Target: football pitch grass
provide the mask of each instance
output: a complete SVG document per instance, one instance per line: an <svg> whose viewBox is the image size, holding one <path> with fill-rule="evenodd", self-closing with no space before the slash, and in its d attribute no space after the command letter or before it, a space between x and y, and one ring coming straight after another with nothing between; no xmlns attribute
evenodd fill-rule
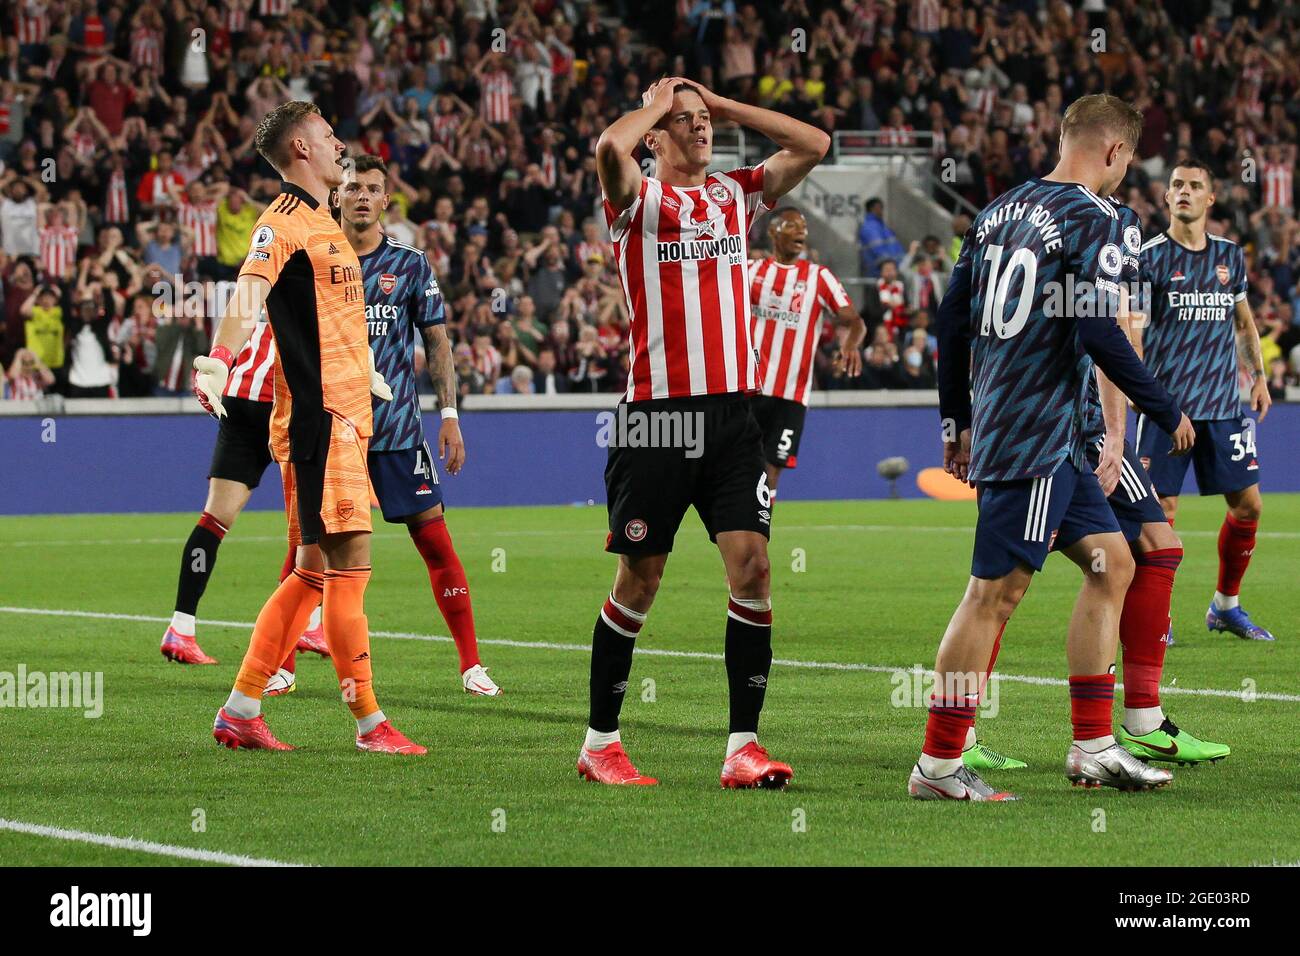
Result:
<svg viewBox="0 0 1300 956"><path fill-rule="evenodd" d="M1023 802L979 806L912 802L905 780L920 746L925 714L914 677L893 670L932 666L936 645L967 580L975 514L973 504L914 501L779 503L772 542L775 656L762 728L762 742L796 770L788 791L723 792L717 783L726 731L726 680L721 655L727 593L721 562L693 514L688 516L637 651L623 717L623 742L642 771L662 781L654 788L606 788L580 780L574 766L585 724L590 633L615 565L605 552L603 507L451 510L449 526L470 578L483 660L507 693L494 700L465 696L422 563L401 528L377 521L368 609L379 700L398 728L431 749L425 759L360 754L328 661L300 657L298 692L264 704L269 725L296 753L227 751L211 740L212 716L227 694L257 612L273 584L283 556L283 517L248 512L227 535L200 614L199 641L221 664L192 668L165 662L157 648L172 606L179 553L193 514L0 518L0 672L103 672L103 716L93 720L72 708L0 708L0 864L182 865L234 856L308 865L567 864L925 864L1250 865L1300 861L1296 742L1300 700L1296 581L1300 547L1300 496L1266 495L1259 544L1242 593L1250 613L1279 638L1270 645L1207 632L1202 619L1214 587L1222 500L1185 496L1178 524L1186 551L1174 595L1175 644L1167 655L1165 710L1196 736L1231 744L1233 755L1213 766L1177 769L1170 788L1146 795L1072 789L1061 770L1070 730L1063 633L1080 575L1058 555L1034 581L1003 642L995 713L981 713L982 740L1031 766L986 777L1020 794ZM154 853L87 840L128 837L160 845ZM14 825L75 831L68 840Z"/></svg>

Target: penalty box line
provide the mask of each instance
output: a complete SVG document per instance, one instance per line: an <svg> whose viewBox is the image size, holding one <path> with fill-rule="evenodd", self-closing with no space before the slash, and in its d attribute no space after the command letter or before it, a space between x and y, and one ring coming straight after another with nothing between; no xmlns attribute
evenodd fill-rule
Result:
<svg viewBox="0 0 1300 956"><path fill-rule="evenodd" d="M19 615L64 617L162 624L170 623L171 617L59 609L0 606L0 613ZM904 667L850 662L808 661L774 658L772 664L788 668L888 674L929 672L914 665ZM1237 699L1246 702L1261 700L1288 703L1300 703L1300 695L1266 692L1171 686L1160 686L1161 694ZM568 651L590 653L590 645L492 638L478 638L478 644L528 649ZM633 652L638 655L717 661L725 660L723 653L639 647ZM1069 687L1068 681L1061 678L995 673L994 680L1040 686ZM451 636L380 630L371 630L370 636L391 639L453 643ZM251 630L254 623L203 619L204 626ZM1123 683L1116 683L1116 689L1123 689Z"/></svg>
<svg viewBox="0 0 1300 956"><path fill-rule="evenodd" d="M95 845L117 850L123 850L195 861L241 867L300 867L304 864L159 843L131 837L122 837L30 823L0 818L0 831L7 831L45 838Z"/></svg>

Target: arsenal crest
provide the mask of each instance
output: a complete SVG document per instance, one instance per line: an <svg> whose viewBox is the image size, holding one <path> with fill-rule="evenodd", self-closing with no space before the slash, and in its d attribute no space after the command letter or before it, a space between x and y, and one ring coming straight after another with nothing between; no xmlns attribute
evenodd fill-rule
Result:
<svg viewBox="0 0 1300 956"><path fill-rule="evenodd" d="M1230 271L1227 265L1223 264L1216 265L1215 272L1219 282L1225 285L1229 282L1230 276Z"/></svg>
<svg viewBox="0 0 1300 956"><path fill-rule="evenodd" d="M336 511L339 518L346 521L352 517L354 513L354 505L352 499L344 499L339 501L336 507Z"/></svg>
<svg viewBox="0 0 1300 956"><path fill-rule="evenodd" d="M380 275L378 282L379 288L382 293L386 295L390 294L396 287L397 278L395 274L386 273Z"/></svg>

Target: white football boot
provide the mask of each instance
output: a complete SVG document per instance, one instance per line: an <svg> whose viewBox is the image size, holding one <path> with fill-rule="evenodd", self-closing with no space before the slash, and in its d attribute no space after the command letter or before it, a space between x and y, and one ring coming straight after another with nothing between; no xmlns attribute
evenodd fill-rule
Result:
<svg viewBox="0 0 1300 956"><path fill-rule="evenodd" d="M296 677L294 673L281 667L268 681L263 696L277 696L291 693L296 690Z"/></svg>
<svg viewBox="0 0 1300 956"><path fill-rule="evenodd" d="M975 773L962 765L951 775L933 778L926 775L918 763L912 770L908 783L908 792L913 798L923 800L1014 801L1019 797L1007 792L994 790Z"/></svg>
<svg viewBox="0 0 1300 956"><path fill-rule="evenodd" d="M1093 788L1105 786L1123 790L1149 790L1165 786L1173 780L1171 771L1151 766L1137 759L1119 744L1115 743L1096 753L1088 753L1076 744L1072 745L1066 757L1066 774L1072 785Z"/></svg>
<svg viewBox="0 0 1300 956"><path fill-rule="evenodd" d="M501 688L487 675L486 670L481 664L476 664L465 670L462 675L464 690L472 695L490 697L500 696L503 692Z"/></svg>

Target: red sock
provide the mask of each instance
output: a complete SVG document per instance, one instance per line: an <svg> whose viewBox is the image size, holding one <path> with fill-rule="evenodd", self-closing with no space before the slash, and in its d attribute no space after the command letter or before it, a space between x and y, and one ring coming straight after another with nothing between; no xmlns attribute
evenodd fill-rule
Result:
<svg viewBox="0 0 1300 956"><path fill-rule="evenodd" d="M969 728L973 726L978 699L973 697L966 697L948 700L932 696L927 720L923 753L938 759L960 759Z"/></svg>
<svg viewBox="0 0 1300 956"><path fill-rule="evenodd" d="M1120 624L1120 639L1123 649L1124 706L1133 710L1160 706L1158 687L1167 646L1165 640L1170 624L1169 613L1175 572L1183 556L1183 549L1177 548L1135 554L1136 566L1133 578L1125 597Z"/></svg>
<svg viewBox="0 0 1300 956"><path fill-rule="evenodd" d="M1071 706L1071 718L1075 740L1085 740L1112 735L1112 714L1115 674L1106 674L1069 677L1069 686Z"/></svg>
<svg viewBox="0 0 1300 956"><path fill-rule="evenodd" d="M985 671L981 678L979 686L979 698L982 699L984 690L993 673L996 661L1000 651L1000 644L1008 622L1004 622L999 629L994 643L989 661Z"/></svg>
<svg viewBox="0 0 1300 956"><path fill-rule="evenodd" d="M1239 595L1242 579L1247 569L1255 546L1258 521L1246 521L1238 520L1228 513L1221 528L1218 541L1219 569L1217 590L1224 595Z"/></svg>
<svg viewBox="0 0 1300 956"><path fill-rule="evenodd" d="M409 528L410 535L427 566L434 596L454 640L459 654L461 672L479 663L469 588L462 564L456 553L446 526L445 517L441 515Z"/></svg>

